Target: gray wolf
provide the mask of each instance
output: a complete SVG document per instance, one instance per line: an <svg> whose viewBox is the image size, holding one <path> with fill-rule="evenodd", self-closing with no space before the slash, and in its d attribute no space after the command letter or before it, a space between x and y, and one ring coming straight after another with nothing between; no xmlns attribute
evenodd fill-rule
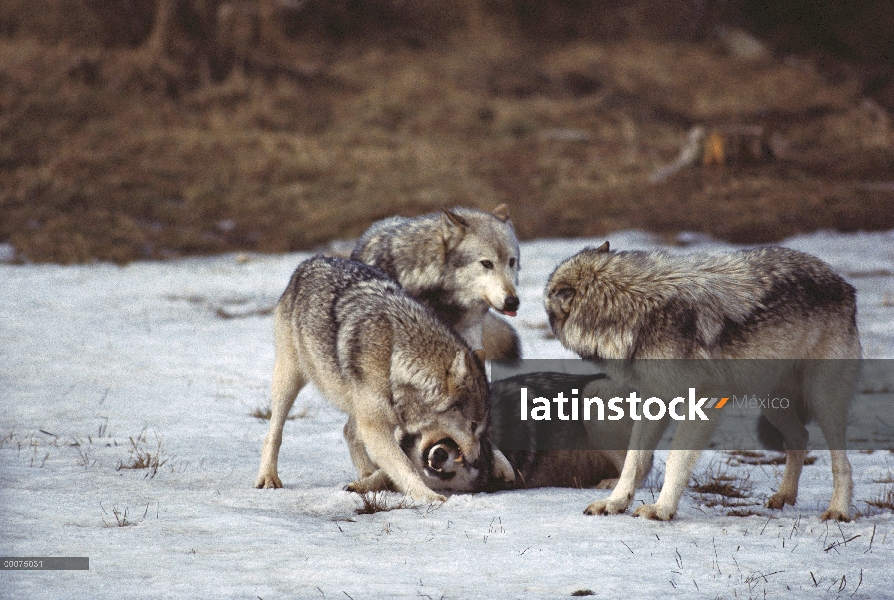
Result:
<svg viewBox="0 0 894 600"><path fill-rule="evenodd" d="M481 453L481 446L488 444L489 394L482 360L461 339L382 271L354 261L318 256L298 265L274 312L275 358L272 383L272 414L255 485L260 488L283 487L276 471L283 425L299 391L311 381L332 404L346 412L357 437L349 441L353 462L364 467L351 489L360 492L385 480L398 490L421 502L445 500L428 485L442 480L418 472L397 441L404 435L418 436L425 453L444 439L454 440L459 452L457 459L476 470L491 470L511 479L512 471L499 451ZM498 463L494 466L481 464L488 457Z"/></svg>
<svg viewBox="0 0 894 600"><path fill-rule="evenodd" d="M610 423L591 421L555 422L519 421L518 404L520 387L528 387L532 395L553 398L557 392L579 389L581 394L606 397L627 395L629 389L617 385L602 374L572 374L552 372L532 372L494 381L491 385L491 439L508 460L515 472L514 482L500 477L490 477L486 487L487 491L544 487L595 487L604 490L614 486L623 465L632 421ZM442 477L451 477L462 481L473 478L465 464L454 462L459 453L448 441L432 449L428 457L434 464L419 462L427 456L419 441L405 438L401 446L418 468L437 469Z"/></svg>
<svg viewBox="0 0 894 600"><path fill-rule="evenodd" d="M506 205L502 204L491 213L469 208L456 208L413 218L395 217L376 222L359 239L351 255L352 259L381 268L398 282L402 287L429 307L475 349L484 349L488 358L519 358L521 354L517 335L508 323L489 313L491 308L504 315L515 316L519 306L516 288L520 264L518 244Z"/></svg>
<svg viewBox="0 0 894 600"><path fill-rule="evenodd" d="M587 248L556 267L545 288L545 306L552 329L563 344L587 359L625 359L610 364L624 365L616 377L640 391L662 397L675 385L716 386L718 382L694 367L682 377L659 366L663 361L641 361L645 359L860 359L861 350L857 328L855 290L822 261L810 255L776 246L716 255L699 254L674 256L661 252L612 252L607 242L599 248ZM800 415L811 415L817 420L832 454L833 491L829 507L820 517L824 520L848 520L852 489L851 467L844 449L846 413L859 367L858 360L827 361L822 369L805 368L795 373L770 373L804 407L794 411L762 411L782 435L787 451L782 483L766 504L772 509L795 503L804 455L805 432ZM700 452L710 437L710 425L696 420L679 422L667 463L665 480L657 502L639 507L634 515L663 520L672 519ZM631 441L619 482L607 499L594 502L584 511L590 514L624 513L646 474L652 450L633 447L642 443L652 448L668 422L640 420L634 424ZM741 385L742 374L731 367L726 385ZM709 365L703 361L686 361L695 365Z"/></svg>
<svg viewBox="0 0 894 600"><path fill-rule="evenodd" d="M579 391L581 396L598 397L627 396L629 388L618 385L604 374L574 374L550 372L533 372L493 381L491 385L491 438L504 454L517 473L515 481L508 483L501 480L492 481L491 489L551 487L594 487L605 489L613 487L622 469L632 425L630 419L621 422L577 421L520 421L518 407L520 387L528 387L531 396L555 397L559 392Z"/></svg>

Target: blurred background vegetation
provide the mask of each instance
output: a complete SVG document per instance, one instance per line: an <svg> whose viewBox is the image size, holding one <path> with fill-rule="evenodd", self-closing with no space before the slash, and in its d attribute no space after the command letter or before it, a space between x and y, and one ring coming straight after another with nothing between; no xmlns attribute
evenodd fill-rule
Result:
<svg viewBox="0 0 894 600"><path fill-rule="evenodd" d="M679 231L704 233L735 242L761 243L820 228L847 230L894 228L894 3L889 1L601 0L4 0L0 4L0 242L14 247L18 260L59 262L126 261L240 250L268 252L310 249L357 236L374 220L395 214L414 215L458 204L489 209L508 202L520 237L608 236L618 229L641 228L683 244Z"/></svg>

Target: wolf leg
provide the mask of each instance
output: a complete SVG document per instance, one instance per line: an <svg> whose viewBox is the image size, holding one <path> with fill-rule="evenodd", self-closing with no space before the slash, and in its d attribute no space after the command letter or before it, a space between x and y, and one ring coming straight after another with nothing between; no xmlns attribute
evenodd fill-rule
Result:
<svg viewBox="0 0 894 600"><path fill-rule="evenodd" d="M647 504L640 507L634 512L634 516L642 516L650 519L666 521L672 519L676 513L680 498L688 483L695 465L701 453L701 449L707 446L714 428L712 422L692 421L683 421L678 425L666 466L665 479L658 498L654 504Z"/></svg>
<svg viewBox="0 0 894 600"><path fill-rule="evenodd" d="M787 409L768 409L764 411L764 415L773 426L782 434L786 455L786 461L782 479L779 488L766 502L766 507L773 509L782 509L786 504L794 506L797 498L800 476L806 456L806 446L808 439L808 435L802 419L794 405ZM792 389L790 402L799 403L803 402L803 396L797 391Z"/></svg>
<svg viewBox="0 0 894 600"><path fill-rule="evenodd" d="M635 422L630 437L628 447L617 483L608 498L593 502L585 509L584 513L589 515L606 514L616 514L625 512L633 498L635 491L641 485L652 466L653 450L656 446L668 424L664 421L653 422L641 420ZM620 453L615 458L620 462Z"/></svg>
<svg viewBox="0 0 894 600"><path fill-rule="evenodd" d="M371 492L386 491L393 489L390 481L383 470L377 469L371 474L357 480L346 486L344 490L360 494Z"/></svg>
<svg viewBox="0 0 894 600"><path fill-rule="evenodd" d="M617 514L626 511L636 490L644 479L651 465L653 450L640 450L630 449L627 453L623 468L615 486L608 498L595 501L586 507L584 513L590 515Z"/></svg>
<svg viewBox="0 0 894 600"><path fill-rule="evenodd" d="M852 471L846 450L846 418L850 400L854 392L860 366L858 360L826 360L816 363L813 373L809 372L805 378L805 393L830 450L833 481L833 492L828 509L821 516L822 520L850 521L850 506L853 489ZM859 356L858 346L852 355Z"/></svg>
<svg viewBox="0 0 894 600"><path fill-rule="evenodd" d="M277 464L284 424L298 394L307 382L300 371L297 355L291 341L286 333L277 331L276 355L273 373L271 396L271 412L270 425L264 443L259 471L255 484L255 488L282 488L282 483L278 476Z"/></svg>
<svg viewBox="0 0 894 600"><path fill-rule="evenodd" d="M787 504L793 506L796 502L799 484L799 479L807 453L803 450L786 450L786 460L782 480L777 491L766 501L765 507L773 509L781 509Z"/></svg>
<svg viewBox="0 0 894 600"><path fill-rule="evenodd" d="M358 416L356 420L357 432L371 460L380 467L398 490L410 496L415 500L426 502L445 501L446 497L438 494L426 486L408 458L394 438L393 426L387 423Z"/></svg>
<svg viewBox="0 0 894 600"><path fill-rule="evenodd" d="M369 457L363 444L362 440L359 439L356 429L356 423L352 415L350 416L344 427L343 431L344 437L347 443L352 461L358 472L360 480L373 474L378 468Z"/></svg>

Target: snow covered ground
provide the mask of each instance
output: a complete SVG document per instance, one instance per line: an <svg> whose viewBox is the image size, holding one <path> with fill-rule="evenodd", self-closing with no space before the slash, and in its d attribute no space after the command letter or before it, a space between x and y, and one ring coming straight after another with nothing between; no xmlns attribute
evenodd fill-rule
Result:
<svg viewBox="0 0 894 600"><path fill-rule="evenodd" d="M232 256L119 266L0 266L0 556L88 556L90 571L0 571L0 597L7 598L374 598L562 598L589 590L598 597L835 597L894 598L894 513L867 504L894 489L894 453L851 453L856 481L853 508L864 516L839 526L818 521L832 491L828 455L823 453L803 472L798 506L773 512L760 507L779 482L780 465L729 466L730 454L705 452L695 474L703 481L717 474L734 476L747 497L724 501L746 505L738 508L716 504L723 498L686 490L676 520L662 524L628 516L586 517L581 510L607 490L547 489L453 496L444 504L357 515L360 498L341 489L355 475L341 431L345 418L309 387L301 393L286 428L280 463L284 490L253 489L266 422L251 415L266 405L273 354L270 310L304 253L281 256ZM894 232L855 234L818 233L787 240L785 245L815 254L829 262L858 288L859 320L865 356L894 358ZM547 277L557 263L594 240L543 240L522 244L521 308L517 320L527 358L572 357L548 336L541 295ZM655 248L660 244L647 234L628 232L611 236L613 248ZM663 461L634 501L651 501L660 485ZM686 235L687 248L724 249L727 245ZM378 499L394 507L402 500L396 493ZM126 468L142 461L150 468Z"/></svg>

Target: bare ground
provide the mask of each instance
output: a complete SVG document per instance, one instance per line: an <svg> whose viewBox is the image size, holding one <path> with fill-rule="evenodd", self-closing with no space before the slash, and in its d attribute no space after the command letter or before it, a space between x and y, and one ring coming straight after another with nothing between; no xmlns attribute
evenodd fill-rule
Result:
<svg viewBox="0 0 894 600"><path fill-rule="evenodd" d="M460 30L431 41L372 39L295 46L290 70L219 76L203 83L166 71L136 46L100 46L19 35L0 38L0 241L13 245L20 260L67 263L106 260L120 262L239 250L270 252L316 248L333 240L355 238L374 220L395 214L413 215L458 204L489 209L508 202L520 237L607 236L620 229L641 228L674 238L679 231L694 231L741 243L763 243L822 228L846 231L894 228L894 133L890 111L869 96L855 71L826 69L821 61L776 54L748 57L715 39L660 41L644 36L529 44L521 34L485 24L486 39ZM675 160L692 126L718 132L721 149L658 182L649 176ZM737 133L759 131L762 152L736 151Z"/></svg>

